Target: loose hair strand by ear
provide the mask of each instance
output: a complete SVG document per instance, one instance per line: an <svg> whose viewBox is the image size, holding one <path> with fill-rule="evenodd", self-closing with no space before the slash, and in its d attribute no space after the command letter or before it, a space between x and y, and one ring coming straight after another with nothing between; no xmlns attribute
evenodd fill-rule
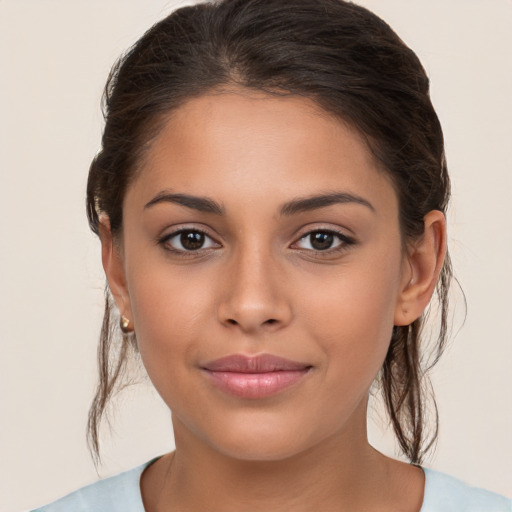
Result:
<svg viewBox="0 0 512 512"><path fill-rule="evenodd" d="M87 435L88 445L96 466L101 464L99 429L103 419L108 422L108 413L107 409L110 399L131 383L124 378L128 372L128 363L136 350L136 342L133 335L126 336L122 334L118 326L116 308L113 302L108 284L105 289L105 309L97 355L99 374L99 379L94 398L89 411Z"/></svg>

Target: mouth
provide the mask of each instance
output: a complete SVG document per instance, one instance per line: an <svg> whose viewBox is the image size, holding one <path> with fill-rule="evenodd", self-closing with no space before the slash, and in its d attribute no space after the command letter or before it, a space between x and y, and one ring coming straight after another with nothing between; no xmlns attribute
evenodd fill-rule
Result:
<svg viewBox="0 0 512 512"><path fill-rule="evenodd" d="M255 399L270 397L299 382L308 374L313 365L294 361L269 354L264 354L256 356L246 356L239 353L206 363L201 368L206 375L217 388L232 395L242 398Z"/></svg>

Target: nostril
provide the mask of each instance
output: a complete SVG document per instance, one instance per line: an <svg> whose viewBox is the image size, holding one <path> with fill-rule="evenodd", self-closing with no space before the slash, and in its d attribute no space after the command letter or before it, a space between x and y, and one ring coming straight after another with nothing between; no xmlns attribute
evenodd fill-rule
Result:
<svg viewBox="0 0 512 512"><path fill-rule="evenodd" d="M232 319L229 319L226 321L232 325L236 325L238 324L236 320Z"/></svg>
<svg viewBox="0 0 512 512"><path fill-rule="evenodd" d="M269 324L273 324L277 322L277 320L275 319L269 319L264 323Z"/></svg>

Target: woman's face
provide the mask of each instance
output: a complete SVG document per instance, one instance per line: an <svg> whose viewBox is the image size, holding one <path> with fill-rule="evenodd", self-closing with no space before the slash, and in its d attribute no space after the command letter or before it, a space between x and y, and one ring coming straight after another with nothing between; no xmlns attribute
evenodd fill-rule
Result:
<svg viewBox="0 0 512 512"><path fill-rule="evenodd" d="M135 329L143 362L154 385L172 411L178 445L182 434L222 453L242 459L277 460L308 449L330 439L365 436L367 393L385 357L409 266L402 253L396 194L387 176L379 170L360 136L348 126L319 110L311 100L294 97L275 97L235 89L194 98L174 112L148 152L142 169L125 196L121 265L124 283L111 285L122 313L130 318Z"/></svg>

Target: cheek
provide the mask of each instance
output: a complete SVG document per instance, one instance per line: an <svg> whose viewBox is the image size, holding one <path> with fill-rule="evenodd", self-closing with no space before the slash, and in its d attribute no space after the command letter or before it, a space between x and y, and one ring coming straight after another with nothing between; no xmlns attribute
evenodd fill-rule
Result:
<svg viewBox="0 0 512 512"><path fill-rule="evenodd" d="M211 287L203 286L200 274L192 276L184 272L172 272L168 265L155 263L144 267L133 265L134 269L144 269L143 273L136 271L130 275L129 285L131 306L141 356L149 375L157 387L162 373L170 370L169 366L175 366L172 373L180 372L182 367L193 360L204 330L205 322L213 317Z"/></svg>
<svg viewBox="0 0 512 512"><path fill-rule="evenodd" d="M311 286L302 303L300 316L304 322L304 327L322 350L329 366L349 379L370 384L379 370L387 352L392 333L395 310L399 294L400 274L400 257L398 251L392 251L388 254L382 252L379 258L368 258L372 261L360 261L358 265L348 265L329 279L323 279L320 287Z"/></svg>

